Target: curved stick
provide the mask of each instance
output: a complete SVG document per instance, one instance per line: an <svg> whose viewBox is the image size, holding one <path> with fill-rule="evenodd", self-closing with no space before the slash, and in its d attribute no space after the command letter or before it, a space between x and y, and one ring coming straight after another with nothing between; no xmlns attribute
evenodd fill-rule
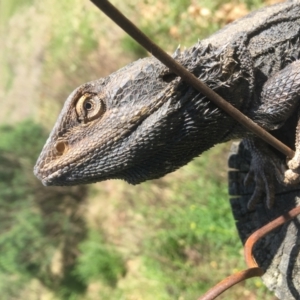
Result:
<svg viewBox="0 0 300 300"><path fill-rule="evenodd" d="M293 218L300 214L300 206L295 208L284 214L252 233L247 240L244 247L244 255L246 263L249 269L241 271L231 275L217 284L197 300L212 300L214 299L228 289L238 283L249 278L262 276L264 274L264 270L258 266L252 254L253 248L257 241L275 229L289 221Z"/></svg>
<svg viewBox="0 0 300 300"><path fill-rule="evenodd" d="M220 282L203 295L197 300L212 300L214 299L225 291L230 288L236 284L249 278L263 276L264 272L261 268L257 267L256 267L241 271L231 275Z"/></svg>
<svg viewBox="0 0 300 300"><path fill-rule="evenodd" d="M246 263L249 268L256 267L257 267L257 264L252 254L253 248L256 242L267 234L269 233L278 227L289 221L293 218L300 214L300 206L299 206L292 209L288 212L280 216L274 220L257 230L249 236L245 244L244 249L244 255Z"/></svg>

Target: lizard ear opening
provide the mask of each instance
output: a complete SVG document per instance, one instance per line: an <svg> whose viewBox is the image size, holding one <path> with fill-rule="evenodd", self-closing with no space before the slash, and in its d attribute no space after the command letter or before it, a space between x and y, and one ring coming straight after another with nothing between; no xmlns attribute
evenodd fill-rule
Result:
<svg viewBox="0 0 300 300"><path fill-rule="evenodd" d="M55 148L57 152L58 155L62 155L67 151L68 147L66 142L64 141L60 141L56 143Z"/></svg>
<svg viewBox="0 0 300 300"><path fill-rule="evenodd" d="M94 120L99 117L105 112L105 108L103 100L97 95L89 94L83 94L85 95L81 96L77 102L75 109L79 120L84 122L85 123Z"/></svg>

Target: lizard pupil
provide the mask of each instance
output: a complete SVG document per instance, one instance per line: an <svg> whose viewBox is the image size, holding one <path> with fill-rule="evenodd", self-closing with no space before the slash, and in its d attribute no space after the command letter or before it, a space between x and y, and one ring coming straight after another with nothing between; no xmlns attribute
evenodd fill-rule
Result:
<svg viewBox="0 0 300 300"><path fill-rule="evenodd" d="M84 103L84 108L89 111L90 110L91 110L93 106L92 103L91 103L88 101Z"/></svg>

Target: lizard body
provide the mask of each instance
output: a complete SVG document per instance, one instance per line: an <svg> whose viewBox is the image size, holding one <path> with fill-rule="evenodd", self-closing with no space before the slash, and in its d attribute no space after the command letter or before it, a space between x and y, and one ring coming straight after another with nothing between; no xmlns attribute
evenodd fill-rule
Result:
<svg viewBox="0 0 300 300"><path fill-rule="evenodd" d="M212 103L200 93L189 86L154 57L149 57L133 62L107 77L83 84L72 92L68 98L34 168L35 175L42 180L44 185L71 185L96 182L108 179L123 179L133 184L160 177L179 168L216 144L235 138L249 138L248 146L256 155L256 165L250 173L254 173L257 186L254 198L260 196L264 182L269 199L274 191L266 185L271 180L267 175L268 153L262 157L266 147L255 140L250 133ZM185 51L176 50L172 56L190 71L242 112L276 135L285 137L284 128L290 119L295 120L299 106L300 84L300 41L300 0L292 0L256 11L224 28L205 40L199 42ZM281 181L287 183L300 181L293 170L299 169L299 164L295 159L289 164L291 174L283 173ZM276 158L271 161L273 168L277 167Z"/></svg>

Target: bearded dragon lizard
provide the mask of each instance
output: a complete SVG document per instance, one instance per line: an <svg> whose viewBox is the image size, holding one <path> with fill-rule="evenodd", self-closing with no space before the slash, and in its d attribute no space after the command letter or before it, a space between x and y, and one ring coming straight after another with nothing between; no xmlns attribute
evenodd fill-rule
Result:
<svg viewBox="0 0 300 300"><path fill-rule="evenodd" d="M137 184L143 181L161 177L181 167L206 150L217 144L236 138L244 138L253 158L250 171L246 181L255 180L257 186L249 203L250 209L265 192L268 206L273 204L275 177L282 184L298 184L300 180L300 134L298 120L300 93L300 1L292 0L283 3L267 7L252 13L230 24L210 37L197 43L182 53L178 48L173 55L175 59L229 102L272 134L296 149L296 156L286 164L283 157L254 136L212 103L204 96L186 83L154 57L141 59L128 65L105 78L101 78L81 85L70 94L34 168L35 175L46 185L72 185L90 183L111 179L122 179L132 184Z"/></svg>

